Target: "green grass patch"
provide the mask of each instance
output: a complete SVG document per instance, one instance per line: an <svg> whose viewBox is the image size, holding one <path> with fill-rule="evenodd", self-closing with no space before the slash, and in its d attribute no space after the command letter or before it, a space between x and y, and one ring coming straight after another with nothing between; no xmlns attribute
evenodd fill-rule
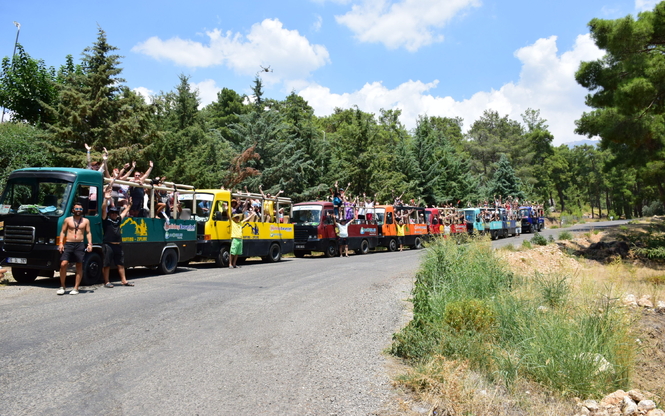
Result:
<svg viewBox="0 0 665 416"><path fill-rule="evenodd" d="M542 235L540 233L536 232L530 241L533 245L537 245L544 246L548 244L548 242L546 238Z"/></svg>
<svg viewBox="0 0 665 416"><path fill-rule="evenodd" d="M413 292L414 318L403 330L394 335L391 353L407 360L416 366L429 362L438 356L469 363L471 368L484 374L488 380L503 383L509 387L520 378L531 380L567 396L589 397L629 386L629 376L635 352L628 314L614 303L601 300L617 298L607 295L596 301L575 302L568 277L537 274L529 279L515 277L495 255L489 243L481 242L459 245L449 241L435 241L430 247L419 271Z"/></svg>
<svg viewBox="0 0 665 416"><path fill-rule="evenodd" d="M561 240L572 240L573 238L573 234L569 231L563 231L558 235L558 239Z"/></svg>

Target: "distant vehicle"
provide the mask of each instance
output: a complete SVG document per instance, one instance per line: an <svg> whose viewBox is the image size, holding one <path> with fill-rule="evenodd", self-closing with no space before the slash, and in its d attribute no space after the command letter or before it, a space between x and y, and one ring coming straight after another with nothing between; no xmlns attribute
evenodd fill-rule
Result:
<svg viewBox="0 0 665 416"><path fill-rule="evenodd" d="M333 203L328 201L313 201L294 204L292 208L290 221L293 225L295 238L294 253L296 257L302 257L313 252L323 252L327 258L339 255L338 240L335 230ZM361 217L348 226L348 250L353 250L358 254L365 254L378 246L378 228L376 224Z"/></svg>
<svg viewBox="0 0 665 416"><path fill-rule="evenodd" d="M542 210L529 206L523 206L519 208L521 219L522 233L539 232L545 228L543 214Z"/></svg>
<svg viewBox="0 0 665 416"><path fill-rule="evenodd" d="M30 283L40 276L53 277L60 266L60 232L64 219L69 216L75 202L80 202L83 206L85 217L90 221L93 251L85 253L82 284L88 285L100 282L102 277L102 223L99 198L103 195L104 182L110 180L97 171L69 168L27 168L11 172L0 200L0 260L12 268L12 276L20 283ZM179 263L192 259L196 253L196 223L192 220L176 218L176 211L168 222L162 218L154 218L154 192L146 192L150 197L150 210L146 217L126 217L121 225L125 267L145 266L155 267L163 274L174 273ZM147 190L165 190L183 194L193 192L193 187L169 183L164 186L138 185L132 182L116 181L118 185L141 186Z"/></svg>
<svg viewBox="0 0 665 416"><path fill-rule="evenodd" d="M379 246L385 247L390 251L395 251L399 248L397 237L397 214L401 211L411 212L405 222L404 239L403 245L414 249L418 249L422 248L423 239L427 237L428 233L428 227L425 220L425 208L421 207L398 206L388 205L380 205L375 207L375 214L378 227L379 237Z"/></svg>

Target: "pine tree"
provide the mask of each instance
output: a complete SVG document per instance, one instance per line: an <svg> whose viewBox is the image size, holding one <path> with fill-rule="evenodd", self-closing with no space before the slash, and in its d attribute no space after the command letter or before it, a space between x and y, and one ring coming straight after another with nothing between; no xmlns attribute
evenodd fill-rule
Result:
<svg viewBox="0 0 665 416"><path fill-rule="evenodd" d="M140 150L154 139L156 133L150 120L151 110L140 97L123 85L124 79L119 77L122 70L119 66L121 57L113 52L118 48L108 44L105 31L98 27L98 37L94 46L84 49L80 71L69 59L58 75L63 84L57 84L60 99L56 106L46 106L54 120L49 126L50 138L50 147L60 164L72 166L85 166L85 143L99 150L105 146L111 153L110 163L116 158L131 156L136 159Z"/></svg>
<svg viewBox="0 0 665 416"><path fill-rule="evenodd" d="M488 197L492 198L497 196L505 198L510 196L524 199L524 195L521 189L521 180L516 176L512 166L507 156L505 155L501 155L497 168L489 185L489 193Z"/></svg>

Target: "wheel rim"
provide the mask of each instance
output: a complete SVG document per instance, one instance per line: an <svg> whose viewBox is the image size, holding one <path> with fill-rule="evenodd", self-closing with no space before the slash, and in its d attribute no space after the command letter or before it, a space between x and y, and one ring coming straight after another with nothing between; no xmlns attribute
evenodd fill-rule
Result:
<svg viewBox="0 0 665 416"><path fill-rule="evenodd" d="M361 252L362 254L366 254L369 250L369 243L366 241L368 240L363 240L361 244Z"/></svg>

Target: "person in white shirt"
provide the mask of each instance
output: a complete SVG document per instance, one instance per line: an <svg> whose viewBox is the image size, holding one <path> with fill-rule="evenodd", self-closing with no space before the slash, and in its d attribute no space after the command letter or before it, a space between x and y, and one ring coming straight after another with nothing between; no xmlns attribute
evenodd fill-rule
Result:
<svg viewBox="0 0 665 416"><path fill-rule="evenodd" d="M339 222L335 216L334 219L337 231L339 252L340 252L340 257L348 257L348 226L353 223L355 219L348 221L343 218Z"/></svg>

